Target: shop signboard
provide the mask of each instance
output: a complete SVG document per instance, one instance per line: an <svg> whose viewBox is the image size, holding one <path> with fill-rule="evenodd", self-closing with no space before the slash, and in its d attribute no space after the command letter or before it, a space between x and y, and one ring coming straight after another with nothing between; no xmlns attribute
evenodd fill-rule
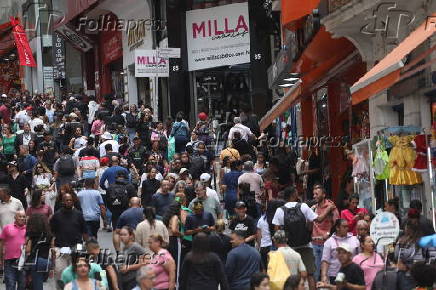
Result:
<svg viewBox="0 0 436 290"><path fill-rule="evenodd" d="M400 228L399 222L397 217L393 214L389 212L379 212L376 216L371 223L370 230L370 235L374 242L378 245L378 249L395 242L399 234Z"/></svg>
<svg viewBox="0 0 436 290"><path fill-rule="evenodd" d="M60 34L55 32L54 34L53 32L53 61L54 79L65 79L65 44L64 40Z"/></svg>
<svg viewBox="0 0 436 290"><path fill-rule="evenodd" d="M103 48L103 64L107 64L112 62L122 57L123 53L122 46L122 35L116 31L112 33L107 31L104 35L103 33L102 42L104 43Z"/></svg>
<svg viewBox="0 0 436 290"><path fill-rule="evenodd" d="M71 42L71 44L83 52L85 52L89 51L92 47L92 45L90 41L84 36L78 33L74 28L70 28L70 27L66 25L62 25L61 27L57 28L57 32L61 33L65 38L66 39Z"/></svg>
<svg viewBox="0 0 436 290"><path fill-rule="evenodd" d="M53 68L52 66L44 66L43 69L43 77L44 91L45 93L52 92L54 87Z"/></svg>
<svg viewBox="0 0 436 290"><path fill-rule="evenodd" d="M137 49L135 52L135 77L169 77L169 59L167 58L158 57L157 50L148 50Z"/></svg>
<svg viewBox="0 0 436 290"><path fill-rule="evenodd" d="M188 67L190 71L198 70L229 65L236 65L250 62L250 38L249 23L248 2L225 5L206 9L186 11L187 46L188 52Z"/></svg>

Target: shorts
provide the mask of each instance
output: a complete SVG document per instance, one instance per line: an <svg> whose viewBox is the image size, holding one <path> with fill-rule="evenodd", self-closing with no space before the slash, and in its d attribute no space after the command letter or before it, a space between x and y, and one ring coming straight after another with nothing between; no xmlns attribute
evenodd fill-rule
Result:
<svg viewBox="0 0 436 290"><path fill-rule="evenodd" d="M308 275L312 275L314 274L316 270L315 261L315 257L313 251L314 250L310 247L302 247L300 248L295 248L294 250L300 254L303 262L306 268Z"/></svg>

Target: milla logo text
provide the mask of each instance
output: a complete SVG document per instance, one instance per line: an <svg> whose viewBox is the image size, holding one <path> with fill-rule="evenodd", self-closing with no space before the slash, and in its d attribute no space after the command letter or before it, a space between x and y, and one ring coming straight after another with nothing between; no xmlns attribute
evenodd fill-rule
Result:
<svg viewBox="0 0 436 290"><path fill-rule="evenodd" d="M372 15L365 19L369 21L361 28L361 32L368 35L374 36L378 33L386 33L387 38L395 39L399 38L400 31L409 25L412 24L415 19L415 16L412 12L400 9L397 8L397 3L393 2L386 2L378 5L373 11Z"/></svg>
<svg viewBox="0 0 436 290"><path fill-rule="evenodd" d="M199 37L219 37L223 35L227 35L233 37L240 36L240 35L244 36L249 30L247 23L245 19L244 15L240 15L237 20L236 23L232 23L227 17L220 21L218 19L212 20L203 21L200 23L193 23L192 28L193 38L195 39Z"/></svg>

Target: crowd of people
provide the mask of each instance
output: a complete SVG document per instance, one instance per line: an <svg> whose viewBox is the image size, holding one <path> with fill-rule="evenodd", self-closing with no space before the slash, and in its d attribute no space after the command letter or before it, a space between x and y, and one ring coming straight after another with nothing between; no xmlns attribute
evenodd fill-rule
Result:
<svg viewBox="0 0 436 290"><path fill-rule="evenodd" d="M320 176L320 164L317 150L307 148L309 167L304 170L297 170L295 149L285 144L267 149L261 141L269 133L259 131L255 115L246 110L233 118L223 132L226 144L216 157L212 142L217 136L206 113L201 113L191 127L182 111L175 118L159 121L150 107L123 104L109 98L98 104L93 97L71 94L61 100L48 95L31 95L25 92L12 95L2 95L0 99L1 134L0 143L0 259L6 290L45 289L47 280L56 281L56 289L112 289L116 290L187 289L192 290L345 289L434 289L436 267L429 262L432 252L419 246L418 242L421 237L434 234L433 224L422 215L422 203L418 200L412 201L406 217L400 216L398 198L387 201L383 210L397 215L404 230L390 251L377 252L376 243L368 233L374 214L359 206L359 196L353 193L352 179L345 178L340 193L334 194ZM102 231L112 232L113 249L104 249L99 244Z"/></svg>

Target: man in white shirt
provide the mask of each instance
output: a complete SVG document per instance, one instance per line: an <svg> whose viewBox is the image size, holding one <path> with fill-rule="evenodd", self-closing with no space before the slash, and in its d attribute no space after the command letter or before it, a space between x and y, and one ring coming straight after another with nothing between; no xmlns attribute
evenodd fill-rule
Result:
<svg viewBox="0 0 436 290"><path fill-rule="evenodd" d="M118 153L119 151L119 143L113 139L112 135L108 132L103 133L100 138L104 141L100 144L99 149L100 153L100 157L102 157L106 156L106 151L105 147L107 144L111 144L112 146L112 151Z"/></svg>
<svg viewBox="0 0 436 290"><path fill-rule="evenodd" d="M200 176L200 180L206 188L206 193L207 197L211 197L217 200L219 204L220 200L219 197L216 191L211 188L210 187L211 175L207 173L202 173Z"/></svg>
<svg viewBox="0 0 436 290"><path fill-rule="evenodd" d="M30 118L27 113L28 110L32 110L31 106L26 108L18 112L15 116L15 122L18 122L21 128L24 124L25 124L29 122L30 120Z"/></svg>
<svg viewBox="0 0 436 290"><path fill-rule="evenodd" d="M285 261L287 265L291 276L297 275L301 275L302 278L305 279L307 278L306 268L304 264L300 254L293 249L287 245L287 238L285 233L282 229L274 233L273 240L275 245L278 249L278 251L282 253Z"/></svg>
<svg viewBox="0 0 436 290"><path fill-rule="evenodd" d="M240 132L241 136L241 138L247 141L248 141L250 136L253 136L253 134L249 128L241 123L241 121L240 117L235 117L234 119L234 123L235 125L230 129L228 137L228 141L232 141L234 137L234 133L237 131Z"/></svg>
<svg viewBox="0 0 436 290"><path fill-rule="evenodd" d="M35 128L39 125L44 125L44 121L40 118L39 117L37 113L31 110L28 110L27 113L28 116L30 116L31 120L28 122L31 128L31 130L34 134L35 132Z"/></svg>
<svg viewBox="0 0 436 290"><path fill-rule="evenodd" d="M9 186L5 185L0 185L0 201L1 199L0 208L0 232L4 226L8 224L12 224L14 222L15 214L19 211L24 211L24 208L20 200L15 198L10 195L10 190Z"/></svg>
<svg viewBox="0 0 436 290"><path fill-rule="evenodd" d="M315 222L322 222L330 213L335 207L330 208L321 215L316 214L306 203L298 203L298 191L293 187L289 187L283 190L283 194L284 200L288 202L284 206L285 208L290 209L297 208L293 217L293 220L297 220L299 214L304 215L305 220L305 229L302 229L296 225L292 224L292 227L286 229L285 214L283 207L277 209L273 218L272 222L275 226L275 230L284 230L288 238L288 244L294 247L296 252L300 254L307 270L309 285L310 289L315 289L315 282L313 275L316 269L315 264L315 259L313 251L309 244L311 237L310 223ZM296 229L301 230L300 232L296 233ZM289 239L292 237L296 237L291 240ZM286 211L290 214L292 212Z"/></svg>

